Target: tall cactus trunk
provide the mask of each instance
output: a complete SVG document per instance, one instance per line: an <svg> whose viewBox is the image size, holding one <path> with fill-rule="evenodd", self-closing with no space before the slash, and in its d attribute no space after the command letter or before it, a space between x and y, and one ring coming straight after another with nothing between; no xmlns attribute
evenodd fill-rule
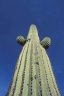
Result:
<svg viewBox="0 0 64 96"><path fill-rule="evenodd" d="M43 45L40 44L39 36L38 38L38 33L35 25L32 25L30 28L29 33L27 38L27 42L25 44L21 53L20 54L16 67L12 83L6 96L61 96L58 89L54 75L52 69L51 64L46 52L45 48L41 46Z"/></svg>

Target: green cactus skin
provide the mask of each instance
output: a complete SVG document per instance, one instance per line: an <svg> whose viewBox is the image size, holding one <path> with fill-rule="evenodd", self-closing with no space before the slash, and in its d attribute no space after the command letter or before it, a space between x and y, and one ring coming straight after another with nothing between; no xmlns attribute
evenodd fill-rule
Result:
<svg viewBox="0 0 64 96"><path fill-rule="evenodd" d="M21 53L20 54L15 70L15 72L13 78L12 83L10 87L6 96L61 96L57 86L55 78L53 73L51 64L45 49L44 48L40 43L39 36L38 37L38 32L35 25L31 25L30 28L29 33L27 39L28 40L25 44Z"/></svg>
<svg viewBox="0 0 64 96"><path fill-rule="evenodd" d="M51 39L49 37L45 37L41 42L41 44L45 49L49 49L48 48L51 44Z"/></svg>
<svg viewBox="0 0 64 96"><path fill-rule="evenodd" d="M22 36L18 36L16 39L19 44L24 45L26 42L25 38Z"/></svg>

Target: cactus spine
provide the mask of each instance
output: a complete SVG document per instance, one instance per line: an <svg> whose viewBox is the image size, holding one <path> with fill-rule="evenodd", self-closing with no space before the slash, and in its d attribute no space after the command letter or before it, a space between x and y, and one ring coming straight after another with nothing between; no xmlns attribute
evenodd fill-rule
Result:
<svg viewBox="0 0 64 96"><path fill-rule="evenodd" d="M39 39L38 32L35 25L31 25L30 28L29 33L26 41L22 36L22 38L20 37L21 38L17 37L19 38L18 41L20 44L24 45L22 52L21 52L17 63L16 68L12 82L12 83L6 96L61 96L58 89L55 78L53 73L51 64L46 52L45 47L42 46L46 46L50 47L48 46L50 45L48 41L48 45L46 42L47 42L46 40L48 39L44 40L44 45L42 41L42 45L41 44Z"/></svg>

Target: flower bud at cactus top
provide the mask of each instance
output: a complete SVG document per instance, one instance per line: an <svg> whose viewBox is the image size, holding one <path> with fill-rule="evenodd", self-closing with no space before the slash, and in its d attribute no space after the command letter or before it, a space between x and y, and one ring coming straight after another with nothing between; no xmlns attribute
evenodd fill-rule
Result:
<svg viewBox="0 0 64 96"><path fill-rule="evenodd" d="M26 39L22 36L18 36L17 39L16 39L19 44L24 45L26 43Z"/></svg>
<svg viewBox="0 0 64 96"><path fill-rule="evenodd" d="M49 37L45 37L41 42L41 44L45 49L49 49L48 48L51 44L51 39Z"/></svg>

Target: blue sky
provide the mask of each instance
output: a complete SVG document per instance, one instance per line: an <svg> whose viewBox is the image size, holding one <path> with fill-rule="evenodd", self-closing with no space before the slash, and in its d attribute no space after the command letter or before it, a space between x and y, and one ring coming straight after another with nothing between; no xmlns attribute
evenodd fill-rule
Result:
<svg viewBox="0 0 64 96"><path fill-rule="evenodd" d="M57 83L59 88L62 95L63 96L64 96L64 1L62 0L0 0L0 96L5 96L5 94L12 79L13 74L16 63L17 60L20 53L22 49L22 46L19 46L16 42L16 37L19 35L23 35L26 39L27 33L28 35L29 26L32 24L36 24L37 28L38 28L40 40L42 40L45 36L49 36L52 40L52 43L50 47L47 51L48 54L51 61L54 73L55 74Z"/></svg>

